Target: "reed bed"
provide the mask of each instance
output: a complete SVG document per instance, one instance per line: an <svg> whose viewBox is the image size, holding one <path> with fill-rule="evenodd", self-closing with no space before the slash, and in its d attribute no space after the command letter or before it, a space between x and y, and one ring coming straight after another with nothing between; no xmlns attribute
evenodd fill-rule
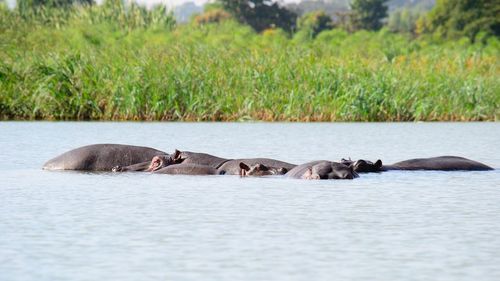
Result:
<svg viewBox="0 0 500 281"><path fill-rule="evenodd" d="M0 118L6 120L18 119L57 120L163 120L186 121L239 121L250 120L283 121L497 121L500 117L500 78L499 74L500 42L492 37L485 43L471 44L467 41L443 42L430 38L417 40L387 31L347 33L337 30L323 32L315 39L294 38L274 29L258 35L247 27L231 21L206 25L175 25L166 12L147 22L136 20L133 24L118 13L114 20L98 16L101 11L83 7L68 14L62 24L50 19L40 22L38 16L26 17L4 10L0 12ZM143 18L138 11L137 19Z"/></svg>

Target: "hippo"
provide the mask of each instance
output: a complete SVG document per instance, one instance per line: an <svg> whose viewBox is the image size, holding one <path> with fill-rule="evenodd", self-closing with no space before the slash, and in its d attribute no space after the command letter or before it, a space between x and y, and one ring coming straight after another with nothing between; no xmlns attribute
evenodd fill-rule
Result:
<svg viewBox="0 0 500 281"><path fill-rule="evenodd" d="M150 171L151 163L153 161L147 161L135 164L134 164L127 166L122 166L118 165L113 167L111 170L114 172L137 172ZM153 157L154 160L155 158L156 157L164 157L168 155L158 155Z"/></svg>
<svg viewBox="0 0 500 281"><path fill-rule="evenodd" d="M94 171L109 171L118 165L123 167L146 162L149 163L154 156L161 155L167 155L167 153L153 148L147 147L127 145L117 144L95 144L77 148L64 153L48 161L43 165L43 169L48 170L71 170Z"/></svg>
<svg viewBox="0 0 500 281"><path fill-rule="evenodd" d="M242 162L239 163L240 169L240 176L244 177L247 176L257 176L278 175L283 175L287 173L288 171L286 168L282 167L281 168L269 167L263 164L257 164L250 166Z"/></svg>
<svg viewBox="0 0 500 281"><path fill-rule="evenodd" d="M265 158L251 158L249 159L238 159L230 160L222 164L218 169L222 171L227 175L241 175L242 163L246 166L250 167L254 167L257 165L263 165L259 167L264 169L267 168L274 170L282 169L288 171L296 167L296 165L281 161L273 159Z"/></svg>
<svg viewBox="0 0 500 281"><path fill-rule="evenodd" d="M353 169L353 166L351 166L340 163L323 160L315 161L303 164L296 167L289 171L286 176L290 178L303 179L353 179L359 176Z"/></svg>
<svg viewBox="0 0 500 281"><path fill-rule="evenodd" d="M157 170L161 169L170 165L179 164L194 164L212 167L213 168L217 168L229 159L220 158L209 154L175 150L174 154L168 154L156 155L150 159L146 162L128 166L117 166L112 168L112 171L116 172L135 171L144 171L153 172Z"/></svg>
<svg viewBox="0 0 500 281"><path fill-rule="evenodd" d="M385 165L380 168L384 171L395 170L427 170L450 171L483 171L492 170L494 169L486 165L466 158L454 156L439 156L439 157L411 159L395 163L391 165Z"/></svg>
<svg viewBox="0 0 500 281"><path fill-rule="evenodd" d="M183 151L175 150L171 158L171 163L167 162L164 164L180 164L178 163L191 164L204 165L212 167L217 169L225 162L229 161L229 159L222 158L208 154L204 153L191 152L187 151Z"/></svg>
<svg viewBox="0 0 500 281"><path fill-rule="evenodd" d="M171 165L186 164L192 164L211 167L217 169L221 165L227 161L229 161L229 159L220 158L209 154L192 152L175 150L174 154L163 154L154 156L146 162L136 164L128 166L116 166L111 169L115 172L136 171L143 171L154 172L161 169Z"/></svg>
<svg viewBox="0 0 500 281"><path fill-rule="evenodd" d="M391 165L382 165L382 161L378 159L375 163L365 160L359 160L355 161L342 159L341 163L348 165L352 165L354 170L359 173L380 172L394 170L424 170L447 171L483 171L492 170L494 169L486 165L466 158L454 156L438 156L440 157L423 158L411 159L395 163Z"/></svg>
<svg viewBox="0 0 500 281"><path fill-rule="evenodd" d="M182 163L178 164L170 165L154 171L155 174L160 174L181 175L218 175L222 173L211 166L188 163Z"/></svg>
<svg viewBox="0 0 500 281"><path fill-rule="evenodd" d="M172 165L177 164L173 158L171 154L166 154L162 155L157 155L148 161L139 163L127 166L116 166L112 168L112 172L141 172L139 171L153 172L162 168Z"/></svg>
<svg viewBox="0 0 500 281"><path fill-rule="evenodd" d="M381 160L380 159L375 162L376 163L366 160L362 160L362 159L355 161L350 160L352 159L346 160L347 159L342 159L340 163L341 163L348 166L352 166L354 171L357 173L366 173L379 172L383 171L381 170L383 165Z"/></svg>

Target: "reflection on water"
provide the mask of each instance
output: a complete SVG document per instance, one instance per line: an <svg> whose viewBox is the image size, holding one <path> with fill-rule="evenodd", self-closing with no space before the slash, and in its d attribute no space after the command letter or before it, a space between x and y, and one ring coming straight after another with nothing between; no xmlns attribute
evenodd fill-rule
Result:
<svg viewBox="0 0 500 281"><path fill-rule="evenodd" d="M0 124L0 280L191 280L402 280L500 280L500 172L392 172L364 175L352 181L306 181L275 178L240 178L236 176L174 176L139 173L118 174L106 173L52 172L39 170L44 161L60 153L81 145L106 142L145 145L168 151L176 148L210 153L228 158L265 156L296 163L317 159L338 160L343 157L381 159L386 163L417 157L456 155L467 157L500 169L500 125L495 123L442 124L260 124L122 123L43 123L14 122Z"/></svg>

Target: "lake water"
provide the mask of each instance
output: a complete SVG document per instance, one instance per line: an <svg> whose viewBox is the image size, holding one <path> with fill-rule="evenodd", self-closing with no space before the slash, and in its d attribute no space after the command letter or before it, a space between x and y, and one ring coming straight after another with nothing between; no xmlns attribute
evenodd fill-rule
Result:
<svg viewBox="0 0 500 281"><path fill-rule="evenodd" d="M408 158L448 155L464 156L500 169L500 123L320 123L310 124L276 123L146 123L0 122L0 280L268 280L500 280L500 170L484 172L390 172L364 175L352 181L313 181L276 178L240 178L236 176L175 176L140 173L94 173L42 171L41 167L45 161L72 148L93 143L120 143L149 146L169 152L177 149L204 152L228 158L267 157L298 163L319 159L338 160L343 157L381 159L387 164Z"/></svg>

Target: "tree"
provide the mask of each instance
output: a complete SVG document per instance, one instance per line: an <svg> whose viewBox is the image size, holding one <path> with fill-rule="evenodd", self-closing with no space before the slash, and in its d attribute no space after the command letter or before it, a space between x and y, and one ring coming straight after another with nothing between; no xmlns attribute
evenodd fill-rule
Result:
<svg viewBox="0 0 500 281"><path fill-rule="evenodd" d="M289 33L293 31L295 28L297 17L295 13L290 11L271 0L217 0L220 2L224 9L231 13L239 22L250 25L254 29L259 32L269 28L281 28Z"/></svg>
<svg viewBox="0 0 500 281"><path fill-rule="evenodd" d="M416 24L419 19L425 12L422 8L418 7L403 7L405 8L398 9L394 11L390 14L387 22L387 26L392 32L396 32L405 33L415 34L416 28Z"/></svg>
<svg viewBox="0 0 500 281"><path fill-rule="evenodd" d="M305 31L309 33L311 38L315 38L320 32L324 30L328 30L333 28L333 23L331 17L326 14L325 12L321 11L315 11L306 14L298 20L298 26L301 31Z"/></svg>
<svg viewBox="0 0 500 281"><path fill-rule="evenodd" d="M445 38L455 38L465 36L474 42L478 34L482 32L488 36L500 36L500 1L496 0L438 0L434 9L418 24L421 26L420 30L434 33Z"/></svg>
<svg viewBox="0 0 500 281"><path fill-rule="evenodd" d="M352 13L353 24L357 29L378 30L382 27L382 19L386 18L388 9L386 5L387 0L353 0L350 6Z"/></svg>

